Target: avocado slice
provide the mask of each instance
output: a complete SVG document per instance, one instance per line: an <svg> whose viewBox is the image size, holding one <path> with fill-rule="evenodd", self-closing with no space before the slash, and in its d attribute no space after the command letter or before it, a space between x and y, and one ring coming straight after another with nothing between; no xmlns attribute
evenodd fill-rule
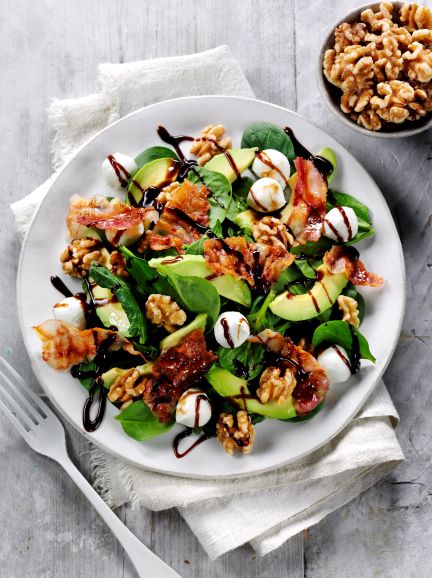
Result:
<svg viewBox="0 0 432 578"><path fill-rule="evenodd" d="M246 380L239 378L227 370L215 364L210 369L206 375L206 379L217 393L223 397L226 397L238 405L240 409L246 409L248 412L258 414L273 419L288 419L297 416L293 400L291 396L282 404L278 404L274 401L263 404L256 398L251 396Z"/></svg>
<svg viewBox="0 0 432 578"><path fill-rule="evenodd" d="M174 273L183 276L191 276L203 278L207 278L213 284L220 295L241 305L248 307L251 305L251 292L246 282L241 279L237 279L229 274L223 275L212 280L213 272L202 255L185 255L172 258L154 258L149 261L149 265L157 269L159 264L168 266Z"/></svg>
<svg viewBox="0 0 432 578"><path fill-rule="evenodd" d="M234 223L240 227L244 233L251 235L253 231L252 226L254 223L259 221L263 217L254 210L250 209L242 212L237 215L234 219Z"/></svg>
<svg viewBox="0 0 432 578"><path fill-rule="evenodd" d="M293 295L286 291L277 296L270 305L270 310L275 314L284 319L292 321L301 321L313 318L330 308L334 303L348 282L347 276L343 273L332 274L324 263L317 268L317 281L309 292L301 295Z"/></svg>
<svg viewBox="0 0 432 578"><path fill-rule="evenodd" d="M160 345L160 353L161 355L167 350L178 345L184 337L186 337L188 334L197 329L201 329L205 331L207 316L206 314L199 314L192 322L171 334L161 340Z"/></svg>
<svg viewBox="0 0 432 578"><path fill-rule="evenodd" d="M213 157L213 158L204 165L205 168L222 174L232 183L237 179L238 175L231 165L227 157L230 156L237 169L240 174L250 166L254 160L257 148L242 148L240 149L230 149L226 151L227 154L222 153Z"/></svg>
<svg viewBox="0 0 432 578"><path fill-rule="evenodd" d="M120 335L127 338L132 336L129 331L130 327L130 322L121 304L116 300L111 291L100 286L98 285L92 287L92 293L95 304L95 311L101 322L104 326L108 328L113 326L117 328Z"/></svg>
<svg viewBox="0 0 432 578"><path fill-rule="evenodd" d="M134 176L128 187L128 191L133 197L136 203L140 203L143 196L143 192L150 187L162 188L172 182L177 178L180 168L180 162L172 158L161 158L152 161L144 165Z"/></svg>

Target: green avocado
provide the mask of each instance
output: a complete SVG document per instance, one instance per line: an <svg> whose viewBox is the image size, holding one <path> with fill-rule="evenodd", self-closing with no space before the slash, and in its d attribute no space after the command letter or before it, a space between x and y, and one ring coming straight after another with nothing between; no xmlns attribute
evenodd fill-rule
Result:
<svg viewBox="0 0 432 578"><path fill-rule="evenodd" d="M238 175L228 160L228 156L232 158L233 163L237 169L238 173L240 174L250 166L254 160L257 148L242 148L240 149L229 149L226 154L222 153L214 157L204 165L205 168L222 174L232 183L237 179Z"/></svg>
<svg viewBox="0 0 432 578"><path fill-rule="evenodd" d="M251 235L253 231L252 226L254 223L259 221L262 217L262 215L259 215L255 210L249 209L238 214L233 220L236 225L245 233Z"/></svg>
<svg viewBox="0 0 432 578"><path fill-rule="evenodd" d="M113 326L117 328L120 335L124 337L132 337L129 332L130 324L129 320L121 304L117 301L115 299L111 291L100 286L96 285L92 289L93 298L95 303L95 310L97 315L104 326L105 327L109 328Z"/></svg>
<svg viewBox="0 0 432 578"><path fill-rule="evenodd" d="M347 276L343 273L332 274L324 263L317 268L317 281L309 292L301 295L293 295L286 291L277 296L270 305L270 310L275 314L284 319L292 321L301 321L313 318L330 308L334 303L348 282Z"/></svg>
<svg viewBox="0 0 432 578"><path fill-rule="evenodd" d="M129 186L128 191L134 198L137 204L141 202L143 196L143 192L150 187L154 187L161 188L176 180L180 169L180 161L170 158L161 158L152 161L144 165L134 176Z"/></svg>
<svg viewBox="0 0 432 578"><path fill-rule="evenodd" d="M202 255L185 255L171 258L154 258L149 261L149 265L157 269L159 264L166 265L175 273L182 276L190 276L203 278L207 278L213 284L220 295L228 299L246 307L250 307L251 303L251 292L246 282L241 279L237 279L229 274L224 275L212 279L213 272Z"/></svg>
<svg viewBox="0 0 432 578"><path fill-rule="evenodd" d="M228 398L239 406L240 409L246 409L248 412L258 414L273 419L287 419L296 417L296 412L291 395L284 403L268 402L263 404L256 398L251 396L246 380L239 378L228 371L217 365L213 365L207 373L206 378L215 391L220 395Z"/></svg>
<svg viewBox="0 0 432 578"><path fill-rule="evenodd" d="M207 316L206 314L199 314L192 322L171 334L161 340L160 345L160 354L162 354L169 349L178 345L184 337L186 337L188 334L197 329L201 329L205 331Z"/></svg>

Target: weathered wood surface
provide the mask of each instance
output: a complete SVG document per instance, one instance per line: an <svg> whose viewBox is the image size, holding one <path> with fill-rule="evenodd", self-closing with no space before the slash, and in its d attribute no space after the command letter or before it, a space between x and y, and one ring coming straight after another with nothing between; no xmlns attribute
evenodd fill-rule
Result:
<svg viewBox="0 0 432 578"><path fill-rule="evenodd" d="M400 344L385 377L403 421L398 433L408 460L395 473L309 531L305 542L298 536L275 553L258 560L247 546L212 563L176 512L156 514L124 508L119 515L140 538L186 578L233 577L311 578L344 577L430 577L432 565L428 553L432 532L430 380L431 368L431 240L432 207L429 195L432 143L431 132L406 140L384 142L360 136L340 124L320 101L315 78L315 61L320 39L334 21L360 3L356 0L312 0L303 3L298 0L241 0L176 1L66 0L17 1L11 4L2 0L0 22L0 128L1 200L0 221L1 353L11 360L36 388L18 329L14 285L19 250L8 205L42 182L50 173L50 133L45 112L50 98L82 96L96 90L95 74L97 62L116 62L194 52L227 42L241 63L257 96L299 111L339 139L362 162L379 184L399 225L407 263L408 307ZM0 578L79 577L128 578L136 575L112 535L57 466L31 452L4 421L0 419ZM85 441L68 427L72 457L86 475L90 472Z"/></svg>

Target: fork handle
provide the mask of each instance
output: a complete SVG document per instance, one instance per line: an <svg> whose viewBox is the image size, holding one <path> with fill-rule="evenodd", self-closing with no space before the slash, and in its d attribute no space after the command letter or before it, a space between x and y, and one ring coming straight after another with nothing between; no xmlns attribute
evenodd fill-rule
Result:
<svg viewBox="0 0 432 578"><path fill-rule="evenodd" d="M170 567L150 550L127 528L93 488L69 458L63 457L57 461L69 475L81 491L86 497L109 527L125 550L133 564L140 578L181 578L179 574Z"/></svg>

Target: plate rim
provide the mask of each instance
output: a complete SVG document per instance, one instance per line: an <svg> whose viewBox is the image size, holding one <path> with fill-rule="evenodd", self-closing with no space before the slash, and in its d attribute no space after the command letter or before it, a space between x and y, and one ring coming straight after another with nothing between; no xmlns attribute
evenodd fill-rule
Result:
<svg viewBox="0 0 432 578"><path fill-rule="evenodd" d="M305 121L326 134L328 132L304 116L288 108L260 99L248 97L225 95L195 95L163 100L143 107L131 112L105 127L90 137L83 143L69 156L60 169L55 172L46 194L35 210L23 240L18 261L16 284L17 310L20 330L32 370L50 402L67 422L96 448L104 451L113 456L141 469L172 476L195 479L232 479L255 476L272 471L298 461L318 450L338 436L341 431L348 426L355 416L365 404L381 379L392 359L400 337L406 309L406 268L402 245L396 225L385 197L369 172L339 140L330 135L351 159L357 163L368 175L377 193L388 208L391 218L391 222L397 241L397 252L402 274L401 282L402 302L396 332L390 348L388 358L381 368L365 394L362 404L351 412L337 430L311 449L306 450L295 457L283 460L271 466L256 469L252 472L241 472L230 474L192 474L170 471L143 465L142 463L119 454L100 440L96 441L91 435L76 424L72 420L63 409L50 395L44 384L44 380L29 353L30 348L28 343L29 337L28 327L24 325L22 306L20 299L20 290L23 258L26 251L29 236L39 212L47 201L52 188L70 163L94 140L114 126L144 111L180 101L189 101L209 99L232 100L257 103L291 114Z"/></svg>

